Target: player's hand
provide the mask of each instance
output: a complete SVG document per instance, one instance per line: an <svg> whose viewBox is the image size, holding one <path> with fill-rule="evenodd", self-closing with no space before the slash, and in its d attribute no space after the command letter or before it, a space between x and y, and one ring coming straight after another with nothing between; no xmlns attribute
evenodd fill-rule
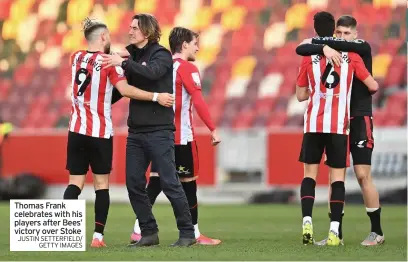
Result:
<svg viewBox="0 0 408 262"><path fill-rule="evenodd" d="M334 65L337 65L335 66L340 67L342 60L341 53L330 47L326 45L323 49L324 54L329 61Z"/></svg>
<svg viewBox="0 0 408 262"><path fill-rule="evenodd" d="M173 94L165 93L159 93L157 97L157 102L161 105L165 107L169 107L173 106L175 99Z"/></svg>
<svg viewBox="0 0 408 262"><path fill-rule="evenodd" d="M115 53L119 55L120 57L125 58L129 57L130 55L130 53L126 50L122 50L117 52L113 52L110 54L115 54Z"/></svg>
<svg viewBox="0 0 408 262"><path fill-rule="evenodd" d="M312 38L307 38L309 39L304 39L299 45L307 44L311 44L312 42Z"/></svg>
<svg viewBox="0 0 408 262"><path fill-rule="evenodd" d="M113 66L120 66L124 60L124 58L120 57L121 56L117 53L113 53L112 55L104 54L102 54L103 59L102 60L102 66L104 66L103 69Z"/></svg>
<svg viewBox="0 0 408 262"><path fill-rule="evenodd" d="M216 130L213 130L211 133L211 141L213 146L214 146L218 145L221 141L220 137L218 135Z"/></svg>

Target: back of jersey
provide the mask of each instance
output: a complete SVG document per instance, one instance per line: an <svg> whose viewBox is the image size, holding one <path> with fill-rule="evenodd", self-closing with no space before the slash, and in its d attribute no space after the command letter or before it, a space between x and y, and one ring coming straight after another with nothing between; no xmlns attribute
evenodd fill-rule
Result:
<svg viewBox="0 0 408 262"><path fill-rule="evenodd" d="M351 87L353 75L353 67L348 62L348 53L342 53L343 62L340 67L336 67L329 63L325 56L315 55L309 57L305 57L304 64L305 62L310 91L310 96L308 104L308 108L305 114L305 122L304 131L309 132L347 134L347 129L350 107Z"/></svg>
<svg viewBox="0 0 408 262"><path fill-rule="evenodd" d="M101 60L102 60L101 52L78 51L71 56L72 68L72 95L71 93L72 104L71 117L69 127L69 131L89 136L101 138L109 138L113 135L113 131L111 115L111 102L113 86L117 82L124 79L123 70L119 67L112 67L105 69L102 68Z"/></svg>

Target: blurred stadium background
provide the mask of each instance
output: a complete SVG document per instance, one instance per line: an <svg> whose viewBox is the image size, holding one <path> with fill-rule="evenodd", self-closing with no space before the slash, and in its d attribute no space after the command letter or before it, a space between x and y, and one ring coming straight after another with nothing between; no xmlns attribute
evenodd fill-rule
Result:
<svg viewBox="0 0 408 262"><path fill-rule="evenodd" d="M1 143L2 155L2 196L7 199L21 181L17 178L43 189L34 191L21 187L19 193L34 197L38 193L45 193L45 197L60 198L68 178L65 168L67 126L71 105L69 90L71 81L69 58L72 52L86 47L80 24L87 15L107 22L111 32L114 51L123 48L128 42L127 34L131 18L135 13L150 13L156 16L162 28L161 44L168 47L168 35L173 26L186 26L200 33L200 49L197 64L203 76L203 88L212 116L221 132L223 142L215 149L211 147L209 133L196 116L200 161L199 196L202 202L216 203L271 202L297 202L298 186L303 175L302 165L297 161L302 137L303 114L306 104L297 102L295 96L295 81L300 60L294 49L304 39L314 36L312 17L318 10L327 10L337 17L344 14L351 14L357 19L359 37L369 42L372 48L374 77L379 81L381 89L374 97L375 149L373 159L373 175L383 201L406 202L407 154L407 100L406 5L406 0L148 0L0 0L0 117L2 121L1 135L9 134ZM112 201L127 201L124 160L128 101L124 100L114 105L113 116L116 133L111 195ZM347 182L348 201L361 202L358 184L349 168ZM327 200L327 169L322 167L316 201L323 202ZM44 189L36 180L24 180L24 174L40 177L46 184ZM93 188L88 186L81 196L93 200Z"/></svg>

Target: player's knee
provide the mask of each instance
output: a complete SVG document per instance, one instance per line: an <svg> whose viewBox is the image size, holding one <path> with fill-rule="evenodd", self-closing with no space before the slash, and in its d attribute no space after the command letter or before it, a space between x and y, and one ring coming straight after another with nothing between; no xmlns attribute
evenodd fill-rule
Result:
<svg viewBox="0 0 408 262"><path fill-rule="evenodd" d="M370 184L371 182L371 177L370 166L366 165L358 165L354 166L355 173L359 184L360 184L360 186L364 187Z"/></svg>
<svg viewBox="0 0 408 262"><path fill-rule="evenodd" d="M97 174L99 175L94 175L94 186L95 190L108 189L109 187L109 174L101 175Z"/></svg>
<svg viewBox="0 0 408 262"><path fill-rule="evenodd" d="M330 168L330 179L331 183L338 182L336 181L344 182L345 178L345 168Z"/></svg>
<svg viewBox="0 0 408 262"><path fill-rule="evenodd" d="M70 175L69 180L69 184L75 185L76 186L82 191L83 188L85 183L86 176L84 175Z"/></svg>
<svg viewBox="0 0 408 262"><path fill-rule="evenodd" d="M304 177L312 178L312 179L316 180L318 174L318 170L319 166L318 164L304 164Z"/></svg>

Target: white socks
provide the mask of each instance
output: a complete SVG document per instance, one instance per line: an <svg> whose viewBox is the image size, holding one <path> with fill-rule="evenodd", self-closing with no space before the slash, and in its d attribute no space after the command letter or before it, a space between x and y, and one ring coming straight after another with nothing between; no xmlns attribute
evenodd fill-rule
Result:
<svg viewBox="0 0 408 262"><path fill-rule="evenodd" d="M374 212L380 208L366 208L366 212L370 213Z"/></svg>
<svg viewBox="0 0 408 262"><path fill-rule="evenodd" d="M312 224L312 218L310 216L307 216L303 217L303 226L305 223L309 223Z"/></svg>
<svg viewBox="0 0 408 262"><path fill-rule="evenodd" d="M332 221L334 222L330 222L330 231L333 231L338 234L339 228L340 223L338 222ZM305 223L310 223L312 226L312 218L310 216L306 216L304 217L303 218L303 225L307 224Z"/></svg>
<svg viewBox="0 0 408 262"><path fill-rule="evenodd" d="M198 224L196 224L195 226L194 224L195 238L198 238L200 236L200 232L198 226Z"/></svg>
<svg viewBox="0 0 408 262"><path fill-rule="evenodd" d="M95 232L94 231L93 238L93 239L97 238L100 242L101 241L103 240L103 235L101 233Z"/></svg>
<svg viewBox="0 0 408 262"><path fill-rule="evenodd" d="M333 222L330 222L330 231L332 231L336 233L337 234L339 234L339 227L340 223L335 221L331 221Z"/></svg>
<svg viewBox="0 0 408 262"><path fill-rule="evenodd" d="M136 219L134 226L134 231L133 229L134 233L139 234L141 234L141 231L139 226L138 219Z"/></svg>

